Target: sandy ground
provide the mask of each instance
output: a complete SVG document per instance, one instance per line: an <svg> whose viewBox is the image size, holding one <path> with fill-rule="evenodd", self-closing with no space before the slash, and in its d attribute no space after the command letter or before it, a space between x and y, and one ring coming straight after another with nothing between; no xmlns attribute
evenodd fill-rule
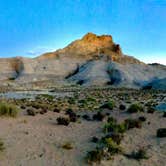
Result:
<svg viewBox="0 0 166 166"><path fill-rule="evenodd" d="M103 134L102 130L104 125L107 122L87 121L80 118L78 122L72 123L68 126L57 125L56 119L60 116L65 116L63 111L60 113L56 113L49 111L45 115L37 114L35 117L26 115L26 111L22 111L17 118L8 118L0 117L0 139L4 142L5 150L0 153L0 166L84 166L88 165L85 161L85 157L88 151L93 150L96 146L96 144L90 141L93 136L100 138ZM147 120L143 123L143 127L140 129L135 128L128 131L124 134L124 138L121 143L121 145L125 154L131 154L131 152L139 149L142 147L146 148L149 159L138 160L126 158L123 154L114 156L112 160L108 161L102 161L101 164L93 164L97 166L166 166L166 138L156 138L156 132L158 128L166 128L166 121L161 112L154 112L153 114L145 113L138 113L130 114L125 111L120 111L118 105L123 102L127 107L130 105L125 98L126 95L117 94L117 92L111 91L108 94L107 90L102 92L102 95L105 95L103 100L107 100L109 96L116 101L116 107L112 110L104 110L120 122L128 118L137 118L143 115ZM137 93L132 97L131 104L135 101L141 101L146 103L148 99L148 94L144 95L141 98ZM161 94L154 94L157 102L165 102L165 93ZM70 150L63 149L62 145L69 141L74 148ZM87 114L91 115L93 112L85 110L81 112L77 112L78 115ZM84 93L79 93L79 97L84 96ZM130 95L129 90L128 92L122 92ZM87 94L91 94L90 90Z"/></svg>
<svg viewBox="0 0 166 166"><path fill-rule="evenodd" d="M0 165L3 166L73 166L82 165L79 163L83 163L82 159L85 154L89 150L94 146L89 143L91 136L95 135L99 132L100 128L100 123L96 122L87 122L85 121L81 123L71 123L68 127L64 126L60 126L56 124L56 119L60 114L55 113L51 112L46 113L48 114L42 115L38 115L34 117L22 116L16 119L6 118L0 119L0 138L4 141L6 149L5 152L1 153L0 158ZM61 148L62 144L69 141L72 142L74 147L72 150L65 150Z"/></svg>
<svg viewBox="0 0 166 166"><path fill-rule="evenodd" d="M62 114L59 113L48 112L46 114L33 117L25 115L20 115L17 119L9 118L0 118L0 138L4 141L6 150L0 154L0 166L78 166L87 165L84 160L84 158L88 150L92 150L95 146L95 144L90 142L91 136L98 136L103 132L101 132L104 122L97 122L93 121L89 122L81 119L81 123L72 123L68 126L60 126L56 124L56 118ZM161 113L148 114L142 113L147 117L147 121L144 125L142 129L133 129L127 132L122 142L122 146L127 154L136 149L143 146L147 147L150 158L147 160L143 160L139 161L127 158L122 155L115 156L114 160L102 162L101 165L108 166L166 166L166 138L158 139L156 137L156 131L158 128L165 127L165 118L163 118ZM113 112L112 115L120 120L120 121L124 119L129 116L125 113ZM70 141L73 145L73 150L66 150L61 147L64 143ZM130 115L129 117L136 117L140 116L140 114ZM150 125L147 123L150 122Z"/></svg>

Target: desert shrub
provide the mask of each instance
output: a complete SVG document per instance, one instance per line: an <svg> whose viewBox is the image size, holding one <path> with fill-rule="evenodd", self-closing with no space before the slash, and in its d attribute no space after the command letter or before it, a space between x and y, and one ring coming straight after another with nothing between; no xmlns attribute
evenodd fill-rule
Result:
<svg viewBox="0 0 166 166"><path fill-rule="evenodd" d="M86 114L82 116L82 118L88 121L92 120L90 119L92 118L88 115Z"/></svg>
<svg viewBox="0 0 166 166"><path fill-rule="evenodd" d="M105 117L106 115L105 114L100 112L99 110L97 113L93 115L93 120L102 121Z"/></svg>
<svg viewBox="0 0 166 166"><path fill-rule="evenodd" d="M72 113L74 114L70 114L69 117L71 122L76 122L78 119L78 115L77 117L76 113Z"/></svg>
<svg viewBox="0 0 166 166"><path fill-rule="evenodd" d="M112 110L114 108L115 104L115 102L113 101L109 101L107 102L100 107L101 108L109 109Z"/></svg>
<svg viewBox="0 0 166 166"><path fill-rule="evenodd" d="M13 81L17 78L13 77L10 77L9 80L11 81Z"/></svg>
<svg viewBox="0 0 166 166"><path fill-rule="evenodd" d="M106 124L104 126L104 132L106 133L110 132L123 133L126 131L126 124L124 122L120 124L117 123L116 119L115 119L111 117L109 117Z"/></svg>
<svg viewBox="0 0 166 166"><path fill-rule="evenodd" d="M115 143L119 145L121 141L123 138L123 134L119 133L114 133L114 132L110 134L105 135L107 136L102 137L101 141L104 142L105 142L105 139L111 138Z"/></svg>
<svg viewBox="0 0 166 166"><path fill-rule="evenodd" d="M47 94L42 94L38 96L37 95L37 99L38 99L42 98L47 100L51 102L52 101L54 100L54 96Z"/></svg>
<svg viewBox="0 0 166 166"><path fill-rule="evenodd" d="M121 110L125 110L126 108L126 106L122 104L119 106L120 111Z"/></svg>
<svg viewBox="0 0 166 166"><path fill-rule="evenodd" d="M106 112L106 116L110 116L110 112Z"/></svg>
<svg viewBox="0 0 166 166"><path fill-rule="evenodd" d="M138 119L126 119L125 121L125 125L128 130L134 128L141 128L142 126L142 122Z"/></svg>
<svg viewBox="0 0 166 166"><path fill-rule="evenodd" d="M68 109L67 111L66 109L66 114L69 115L69 118L71 122L75 122L79 119L78 118L76 114L72 109Z"/></svg>
<svg viewBox="0 0 166 166"><path fill-rule="evenodd" d="M111 139L113 138L108 138L106 139L105 140L105 145L108 149L108 151L110 154L111 155L118 154L116 153L121 153L122 152L122 148L115 142Z"/></svg>
<svg viewBox="0 0 166 166"><path fill-rule="evenodd" d="M62 147L64 149L69 150L73 149L72 143L71 142L67 142L63 144Z"/></svg>
<svg viewBox="0 0 166 166"><path fill-rule="evenodd" d="M89 102L96 102L96 99L90 96L89 97L88 96L86 100Z"/></svg>
<svg viewBox="0 0 166 166"><path fill-rule="evenodd" d="M94 143L96 143L100 140L98 138L94 136L95 137L92 137L91 141Z"/></svg>
<svg viewBox="0 0 166 166"><path fill-rule="evenodd" d="M70 122L69 118L62 117L58 117L57 120L58 125L63 125L68 126Z"/></svg>
<svg viewBox="0 0 166 166"><path fill-rule="evenodd" d="M157 130L157 137L164 138L162 137L166 137L166 128L161 128Z"/></svg>
<svg viewBox="0 0 166 166"><path fill-rule="evenodd" d="M155 111L156 110L152 107L148 107L147 109L147 113L149 113L153 114Z"/></svg>
<svg viewBox="0 0 166 166"><path fill-rule="evenodd" d="M104 154L102 149L96 148L97 149L88 152L86 158L87 162L90 164L95 162L96 163L100 163L103 158L103 156Z"/></svg>
<svg viewBox="0 0 166 166"><path fill-rule="evenodd" d="M143 107L139 104L134 104L130 105L130 106L127 111L130 113L132 113L143 112Z"/></svg>
<svg viewBox="0 0 166 166"><path fill-rule="evenodd" d="M4 142L0 139L0 150L1 152L5 150Z"/></svg>
<svg viewBox="0 0 166 166"><path fill-rule="evenodd" d="M68 103L71 104L75 104L76 102L75 98L70 97L68 100Z"/></svg>
<svg viewBox="0 0 166 166"><path fill-rule="evenodd" d="M19 111L17 107L14 105L3 102L1 103L0 104L0 116L15 117L17 116Z"/></svg>
<svg viewBox="0 0 166 166"><path fill-rule="evenodd" d="M27 114L30 116L35 116L37 114L35 110L33 109L27 109Z"/></svg>
<svg viewBox="0 0 166 166"><path fill-rule="evenodd" d="M107 122L110 123L117 123L117 120L116 119L112 117L108 117L108 118Z"/></svg>
<svg viewBox="0 0 166 166"><path fill-rule="evenodd" d="M87 153L86 160L87 158L88 163L94 163L92 162L100 163L102 159L103 160L110 160L113 155L117 154L122 153L122 149L120 145L120 143L123 137L123 134L119 133L112 132L105 136L100 139L99 139L96 137L92 137L92 142L97 143L97 148ZM115 123L115 125L118 125L115 119L110 117L109 122L110 123Z"/></svg>
<svg viewBox="0 0 166 166"><path fill-rule="evenodd" d="M26 109L26 107L22 105L21 106L20 108L22 109Z"/></svg>
<svg viewBox="0 0 166 166"><path fill-rule="evenodd" d="M141 115L138 119L143 122L147 121L146 120L146 117L142 116Z"/></svg>
<svg viewBox="0 0 166 166"><path fill-rule="evenodd" d="M35 109L48 109L48 108L47 104L36 102L32 102L27 105L30 106L34 108Z"/></svg>
<svg viewBox="0 0 166 166"><path fill-rule="evenodd" d="M54 107L53 112L60 113L60 109L56 108L55 109Z"/></svg>
<svg viewBox="0 0 166 166"><path fill-rule="evenodd" d="M66 110L66 114L69 115L73 114L75 112L70 108L69 108Z"/></svg>
<svg viewBox="0 0 166 166"><path fill-rule="evenodd" d="M145 149L143 148L139 149L138 151L134 151L129 155L127 155L127 157L132 158L138 160L144 159L148 159L149 157L148 158L147 153Z"/></svg>
<svg viewBox="0 0 166 166"><path fill-rule="evenodd" d="M109 137L106 137L99 140L95 138L99 144L98 145L95 149L87 153L86 160L87 158L88 163L94 163L92 162L99 163L104 159L109 160L111 157L112 156L116 154L122 153L122 149L113 139Z"/></svg>
<svg viewBox="0 0 166 166"><path fill-rule="evenodd" d="M39 112L40 114L44 114L47 113L47 109L41 109Z"/></svg>

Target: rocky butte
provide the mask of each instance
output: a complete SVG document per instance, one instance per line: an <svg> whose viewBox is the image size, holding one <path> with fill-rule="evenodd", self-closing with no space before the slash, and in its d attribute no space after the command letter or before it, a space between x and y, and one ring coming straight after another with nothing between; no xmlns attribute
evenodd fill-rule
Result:
<svg viewBox="0 0 166 166"><path fill-rule="evenodd" d="M7 59L3 58L0 59L0 76L1 84L11 86L23 85L38 82L44 82L48 81L54 85L74 85L78 84L82 86L90 86L94 85L99 86L107 85L115 87L142 88L142 87L160 89L166 89L166 66L157 64L149 65L142 62L133 57L125 55L122 51L120 45L114 42L112 36L108 35L97 36L97 35L92 33L88 33L81 39L75 41L70 44L66 47L58 50L54 52L46 53L38 57L34 58L25 58L21 57L11 58Z"/></svg>

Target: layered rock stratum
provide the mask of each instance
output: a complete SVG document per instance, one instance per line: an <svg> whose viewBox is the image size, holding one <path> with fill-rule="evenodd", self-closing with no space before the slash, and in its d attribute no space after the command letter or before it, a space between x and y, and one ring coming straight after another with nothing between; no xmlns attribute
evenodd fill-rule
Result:
<svg viewBox="0 0 166 166"><path fill-rule="evenodd" d="M99 86L108 85L113 86L135 88L150 87L149 84L151 85L151 88L158 89L164 89L166 86L166 66L161 65L157 64L149 65L142 62L133 57L125 55L122 51L120 45L115 43L110 35L106 35L98 36L92 33L88 33L81 39L75 41L70 44L66 47L58 50L54 52L46 53L38 57L34 58L22 58L24 57L8 58L9 59L1 58L0 61L0 77L1 83L11 83L21 84L40 81L45 81L54 80L54 84L59 84L63 85L70 84L78 84L82 86L90 86L95 85ZM158 86L154 85L155 81Z"/></svg>

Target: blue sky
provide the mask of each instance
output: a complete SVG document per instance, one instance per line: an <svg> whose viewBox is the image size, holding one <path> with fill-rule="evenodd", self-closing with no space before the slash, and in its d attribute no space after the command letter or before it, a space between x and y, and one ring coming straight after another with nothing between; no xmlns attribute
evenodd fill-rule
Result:
<svg viewBox="0 0 166 166"><path fill-rule="evenodd" d="M88 32L92 32L98 34L111 34L115 42L120 44L124 53L134 56L148 63L151 62L158 62L166 64L166 0L13 0L0 0L0 57L24 56L33 57L39 55L44 52L51 51L64 47L72 41L81 37Z"/></svg>

